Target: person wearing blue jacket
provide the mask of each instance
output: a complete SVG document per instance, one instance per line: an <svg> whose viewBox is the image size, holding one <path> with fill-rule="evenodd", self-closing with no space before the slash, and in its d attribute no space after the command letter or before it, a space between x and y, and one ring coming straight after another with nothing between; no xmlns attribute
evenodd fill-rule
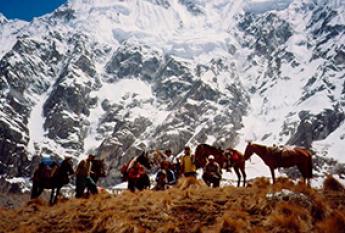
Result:
<svg viewBox="0 0 345 233"><path fill-rule="evenodd" d="M156 190L164 190L168 188L170 184L171 185L177 184L176 183L176 177L174 173L170 168L170 164L169 161L162 161L161 164L161 168L158 172L156 176L156 180L157 184L155 187Z"/></svg>

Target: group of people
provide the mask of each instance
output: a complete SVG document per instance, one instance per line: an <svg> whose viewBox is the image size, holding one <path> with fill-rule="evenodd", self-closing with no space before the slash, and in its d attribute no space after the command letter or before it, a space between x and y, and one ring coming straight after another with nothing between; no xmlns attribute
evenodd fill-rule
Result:
<svg viewBox="0 0 345 233"><path fill-rule="evenodd" d="M156 176L156 186L153 188L156 190L165 190L170 186L176 184L178 176L191 177L196 177L197 173L196 174L195 156L191 153L191 149L188 145L184 149L184 153L175 163L171 150L166 150L165 153L166 157L161 163L161 167ZM207 162L203 169L203 173L202 178L207 185L214 187L219 187L222 176L222 171L220 165L215 161L215 157L212 155L208 155Z"/></svg>
<svg viewBox="0 0 345 233"><path fill-rule="evenodd" d="M164 190L177 183L177 179L181 176L188 177L196 177L197 173L196 174L195 156L191 152L191 148L187 145L182 156L175 160L171 150L165 150L164 158L161 162L155 178L156 184L154 188L156 190ZM89 154L87 158L80 161L75 171L76 182L75 189L77 198L84 197L86 189L88 194L96 194L98 191L95 178L93 178L93 172L92 170L93 162L97 157L93 154ZM144 178L144 182L140 182L145 186L141 188L147 188L151 185L148 176L143 176L146 174L144 166L136 159L132 159L124 168L126 172L121 171L122 173L127 175L128 185L128 189L134 191L137 184L135 184L136 180ZM216 161L214 155L208 155L207 162L203 169L202 179L208 186L219 187L222 176L222 170L220 165ZM49 161L42 160L40 166L51 167L49 172L51 175L56 168L56 164Z"/></svg>

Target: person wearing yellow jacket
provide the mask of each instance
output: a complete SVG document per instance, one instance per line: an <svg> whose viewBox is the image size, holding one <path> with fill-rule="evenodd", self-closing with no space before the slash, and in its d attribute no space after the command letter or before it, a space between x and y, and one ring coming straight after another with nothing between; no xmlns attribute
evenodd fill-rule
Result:
<svg viewBox="0 0 345 233"><path fill-rule="evenodd" d="M186 146L184 149L184 155L181 157L180 162L181 172L185 177L189 177L192 176L196 177L196 172L195 159L194 155L191 154L191 150L189 146Z"/></svg>

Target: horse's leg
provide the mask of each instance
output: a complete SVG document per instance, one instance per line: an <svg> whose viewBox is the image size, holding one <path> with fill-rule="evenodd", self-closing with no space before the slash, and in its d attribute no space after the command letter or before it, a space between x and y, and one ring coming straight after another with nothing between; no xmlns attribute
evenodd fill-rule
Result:
<svg viewBox="0 0 345 233"><path fill-rule="evenodd" d="M234 170L238 178L237 188L238 187L240 186L241 176L239 170L239 168L235 166L234 165Z"/></svg>
<svg viewBox="0 0 345 233"><path fill-rule="evenodd" d="M36 192L36 197L39 197L42 193L44 189L43 187L38 187L37 194Z"/></svg>
<svg viewBox="0 0 345 233"><path fill-rule="evenodd" d="M151 186L150 180L148 175L145 175L145 189L148 189L146 188L150 189L150 184Z"/></svg>
<svg viewBox="0 0 345 233"><path fill-rule="evenodd" d="M143 175L139 178L136 180L136 187L140 190L146 189L149 188L150 184L149 178L146 174L144 175Z"/></svg>
<svg viewBox="0 0 345 233"><path fill-rule="evenodd" d="M143 178L141 177L137 179L136 179L135 183L135 187L140 191L144 189L144 187Z"/></svg>
<svg viewBox="0 0 345 233"><path fill-rule="evenodd" d="M38 187L39 189L37 182L33 181L31 192L31 199L38 197Z"/></svg>
<svg viewBox="0 0 345 233"><path fill-rule="evenodd" d="M247 186L246 185L246 175L244 166L240 167L240 170L242 174L243 180L243 187Z"/></svg>
<svg viewBox="0 0 345 233"><path fill-rule="evenodd" d="M214 178L213 184L213 188L221 186L220 185L220 180L222 180L218 178Z"/></svg>
<svg viewBox="0 0 345 233"><path fill-rule="evenodd" d="M302 182L307 185L309 186L309 181L307 172L309 171L306 170L306 166L303 166L303 164L301 165L297 165L297 167L300 172L302 176Z"/></svg>
<svg viewBox="0 0 345 233"><path fill-rule="evenodd" d="M76 180L76 187L75 185L76 192L75 196L76 198L80 198L83 197L84 192L85 188L85 182L84 177L78 177L77 175Z"/></svg>
<svg viewBox="0 0 345 233"><path fill-rule="evenodd" d="M54 201L54 196L55 188L52 188L51 191L50 202L49 200L50 205L53 205L54 204L53 199Z"/></svg>
<svg viewBox="0 0 345 233"><path fill-rule="evenodd" d="M311 184L310 183L313 176L312 173L312 162L311 158L307 160L306 159L305 165L303 167L304 174L303 175L306 180L306 184L310 187ZM300 169L301 170L302 172L302 169Z"/></svg>
<svg viewBox="0 0 345 233"><path fill-rule="evenodd" d="M57 187L56 189L56 193L53 204L56 204L58 199L58 196L60 192L61 187Z"/></svg>
<svg viewBox="0 0 345 233"><path fill-rule="evenodd" d="M135 183L134 179L128 179L128 189L133 192L135 191Z"/></svg>
<svg viewBox="0 0 345 233"><path fill-rule="evenodd" d="M273 185L275 182L275 177L274 168L270 167L271 175L272 175Z"/></svg>

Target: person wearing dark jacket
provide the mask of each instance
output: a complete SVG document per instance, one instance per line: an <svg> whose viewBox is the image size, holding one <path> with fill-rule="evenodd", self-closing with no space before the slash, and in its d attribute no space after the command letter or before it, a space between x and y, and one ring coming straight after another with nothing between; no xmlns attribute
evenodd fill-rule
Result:
<svg viewBox="0 0 345 233"><path fill-rule="evenodd" d="M220 166L215 160L215 158L213 155L209 155L208 157L208 161L205 166L204 168L204 172L202 176L202 178L208 186L219 187L222 174Z"/></svg>
<svg viewBox="0 0 345 233"><path fill-rule="evenodd" d="M92 160L96 159L95 158L95 155L91 154L89 154L87 159L83 160L79 163L75 175L76 173L76 197L79 198L84 196L84 191L86 187L87 187L92 194L94 194L98 193L97 187L90 175L92 171L91 172L92 166Z"/></svg>
<svg viewBox="0 0 345 233"><path fill-rule="evenodd" d="M168 188L170 184L171 185L177 184L176 183L176 178L174 173L170 168L170 163L167 161L163 161L161 164L161 168L158 172L156 176L156 182L157 184L155 188L157 190L164 190Z"/></svg>

